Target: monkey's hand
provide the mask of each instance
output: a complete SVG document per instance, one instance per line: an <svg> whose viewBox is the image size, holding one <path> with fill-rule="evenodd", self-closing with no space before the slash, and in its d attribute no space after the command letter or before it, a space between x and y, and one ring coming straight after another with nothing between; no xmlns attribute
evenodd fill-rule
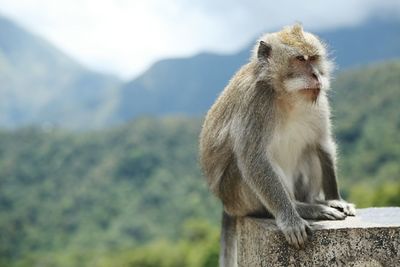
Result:
<svg viewBox="0 0 400 267"><path fill-rule="evenodd" d="M296 214L297 215L283 216L277 216L276 221L278 227L283 233L285 237L289 244L299 249L303 247L308 238L311 234L311 229L308 223Z"/></svg>
<svg viewBox="0 0 400 267"><path fill-rule="evenodd" d="M342 212L348 216L355 216L356 212L355 205L351 203L349 203L344 200L340 199L341 200L329 200L325 201L325 205L336 209Z"/></svg>

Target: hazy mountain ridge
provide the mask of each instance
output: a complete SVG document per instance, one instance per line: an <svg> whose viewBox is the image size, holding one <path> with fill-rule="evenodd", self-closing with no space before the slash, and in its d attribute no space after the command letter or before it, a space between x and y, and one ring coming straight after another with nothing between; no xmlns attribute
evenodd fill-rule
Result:
<svg viewBox="0 0 400 267"><path fill-rule="evenodd" d="M200 54L194 57L164 60L156 63L142 75L121 88L120 99L116 115L117 118L130 118L144 114L160 115L181 113L195 115L199 115L205 113L232 76L240 67L248 61L253 44L233 55ZM400 58L400 19L371 19L357 26L341 28L317 33L328 44L339 70L344 70L350 67L396 58Z"/></svg>
<svg viewBox="0 0 400 267"><path fill-rule="evenodd" d="M162 115L174 113L177 114L187 114L198 115L206 112L205 107L209 106L215 99L219 93L215 88L223 88L231 76L243 62L245 62L250 52L244 51L234 56L230 55L219 55L208 53L203 53L187 59L171 59L159 61L155 64L147 71L136 79L123 86L120 90L120 100L116 115L117 119L127 120L138 115Z"/></svg>
<svg viewBox="0 0 400 267"><path fill-rule="evenodd" d="M159 116L176 114L197 115L204 114L236 71L248 60L252 44L235 54L221 55L210 53L203 53L189 58L167 59L157 62L140 76L124 84L112 76L98 73L88 70L39 37L29 33L9 20L0 17L0 127L16 127L34 124L47 124L76 129L88 129L99 128L125 122L138 116L149 115ZM340 70L363 64L400 57L400 20L393 19L383 20L374 19L353 27L349 27L318 33L329 44Z"/></svg>
<svg viewBox="0 0 400 267"><path fill-rule="evenodd" d="M101 74L87 69L41 38L30 33L6 18L0 17L0 125L11 127L46 122L66 127L79 128L90 122L92 127L103 125L107 118L108 114L104 114L106 109L109 109L108 104L110 97L120 82L117 78L110 75Z"/></svg>
<svg viewBox="0 0 400 267"><path fill-rule="evenodd" d="M389 60L395 58L400 58L400 19L395 17L389 17L387 18L372 18L357 26L347 27L343 27L336 29L321 32L317 34L324 40L327 41L331 54L340 70L344 70L350 67L358 67L367 64Z"/></svg>

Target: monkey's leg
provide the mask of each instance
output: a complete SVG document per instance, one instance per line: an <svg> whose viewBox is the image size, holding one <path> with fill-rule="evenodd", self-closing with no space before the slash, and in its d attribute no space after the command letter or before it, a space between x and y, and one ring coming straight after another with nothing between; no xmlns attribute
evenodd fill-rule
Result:
<svg viewBox="0 0 400 267"><path fill-rule="evenodd" d="M222 220L221 241L220 246L219 267L237 267L237 256L236 223L236 218L228 215L224 210Z"/></svg>
<svg viewBox="0 0 400 267"><path fill-rule="evenodd" d="M321 146L317 150L320 159L322 171L322 184L323 190L325 197L325 201L318 201L320 203L339 210L344 212L346 215L353 216L355 215L355 205L347 202L343 200L340 196L337 184L336 171L332 155L326 150Z"/></svg>
<svg viewBox="0 0 400 267"><path fill-rule="evenodd" d="M322 220L341 220L345 219L346 215L346 214L332 207L327 206L319 204L315 204L300 202L296 202L296 209L300 216L305 219Z"/></svg>

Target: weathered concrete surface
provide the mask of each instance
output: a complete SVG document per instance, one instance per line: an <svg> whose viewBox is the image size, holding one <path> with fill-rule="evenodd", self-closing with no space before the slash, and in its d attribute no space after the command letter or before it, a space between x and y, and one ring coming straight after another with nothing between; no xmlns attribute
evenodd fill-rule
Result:
<svg viewBox="0 0 400 267"><path fill-rule="evenodd" d="M238 266L248 267L283 266L364 266L389 266L400 267L400 208L369 208L367 209L357 209L357 217L349 217L342 221L325 221L311 222L314 234L304 250L298 250L288 246L283 236L279 231L274 221L268 219L244 218L238 219L237 232Z"/></svg>

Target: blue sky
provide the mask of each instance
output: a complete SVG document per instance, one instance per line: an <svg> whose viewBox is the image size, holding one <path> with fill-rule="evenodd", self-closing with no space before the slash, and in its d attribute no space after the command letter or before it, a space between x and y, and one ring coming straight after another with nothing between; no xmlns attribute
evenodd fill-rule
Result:
<svg viewBox="0 0 400 267"><path fill-rule="evenodd" d="M127 79L138 75L156 61L164 58L189 56L204 51L212 51L222 53L230 53L238 50L247 44L262 32L299 21L309 30L318 30L358 24L369 16L375 14L400 16L400 0L316 0L290 1L244 0L240 1L224 0L149 0L145 1L133 0L0 0L0 13L11 18L30 30L45 38L85 65L93 69L112 73Z"/></svg>

